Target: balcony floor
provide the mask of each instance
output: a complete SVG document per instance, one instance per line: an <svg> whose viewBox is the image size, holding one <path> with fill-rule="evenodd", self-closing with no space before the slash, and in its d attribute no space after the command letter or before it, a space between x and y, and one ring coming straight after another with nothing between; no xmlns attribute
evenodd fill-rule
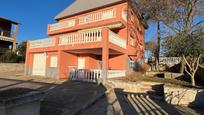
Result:
<svg viewBox="0 0 204 115"><path fill-rule="evenodd" d="M67 52L77 54L88 54L86 53L96 55L102 55L102 48L96 48L94 49L82 49L72 50L68 50L64 51ZM109 54L112 55L121 55L124 53L111 49L109 49Z"/></svg>

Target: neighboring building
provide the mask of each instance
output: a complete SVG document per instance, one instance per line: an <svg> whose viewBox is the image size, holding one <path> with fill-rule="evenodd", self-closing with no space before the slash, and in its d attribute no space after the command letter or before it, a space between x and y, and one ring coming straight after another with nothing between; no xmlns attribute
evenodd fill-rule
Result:
<svg viewBox="0 0 204 115"><path fill-rule="evenodd" d="M16 41L17 39L18 25L20 25L16 22L0 17L0 55L1 55L5 52L10 50L15 51L16 51Z"/></svg>
<svg viewBox="0 0 204 115"><path fill-rule="evenodd" d="M132 10L128 7L128 3L122 0L76 0L75 2L55 17L58 22L54 24L48 24L48 34L50 38L32 41L27 42L26 69L26 74L33 75L37 75L58 78L63 79L67 79L74 76L82 76L88 79L93 79L86 76L92 76L94 79L100 77L109 77L107 78L115 77L124 76L132 70L131 66L132 60L136 61L143 57L144 53L144 27L141 21L141 17L139 16L138 12ZM80 72L75 72L80 69Z"/></svg>
<svg viewBox="0 0 204 115"><path fill-rule="evenodd" d="M182 58L180 57L160 57L159 60L159 64L167 65L167 66L171 67L180 63L181 63Z"/></svg>

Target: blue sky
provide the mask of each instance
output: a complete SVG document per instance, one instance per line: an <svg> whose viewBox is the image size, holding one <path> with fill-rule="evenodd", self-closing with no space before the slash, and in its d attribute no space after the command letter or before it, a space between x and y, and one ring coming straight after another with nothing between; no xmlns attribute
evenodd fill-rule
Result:
<svg viewBox="0 0 204 115"><path fill-rule="evenodd" d="M47 25L53 23L55 23L54 17L61 11L71 4L74 0L1 0L0 7L0 17L4 17L18 22L22 24L19 28L18 41L19 42L27 40L27 39L32 40L49 37L47 35ZM148 40L156 35L154 29L151 28L155 26L153 23L150 27L152 27L146 31L146 39Z"/></svg>

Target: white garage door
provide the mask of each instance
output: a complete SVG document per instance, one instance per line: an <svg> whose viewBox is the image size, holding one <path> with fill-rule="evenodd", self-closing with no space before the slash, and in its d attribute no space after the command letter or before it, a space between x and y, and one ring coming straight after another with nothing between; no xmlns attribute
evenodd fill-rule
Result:
<svg viewBox="0 0 204 115"><path fill-rule="evenodd" d="M34 58L33 69L32 75L34 75L45 76L46 66L46 54L44 53L37 53L39 54L34 54Z"/></svg>

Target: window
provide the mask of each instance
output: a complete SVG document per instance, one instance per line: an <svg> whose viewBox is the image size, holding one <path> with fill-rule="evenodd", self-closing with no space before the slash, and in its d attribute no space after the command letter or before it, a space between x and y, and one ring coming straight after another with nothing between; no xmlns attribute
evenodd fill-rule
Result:
<svg viewBox="0 0 204 115"><path fill-rule="evenodd" d="M50 67L57 67L57 56L51 56L50 61Z"/></svg>
<svg viewBox="0 0 204 115"><path fill-rule="evenodd" d="M123 9L122 13L122 17L127 23L127 18L128 14L127 11L128 13L127 9Z"/></svg>
<svg viewBox="0 0 204 115"><path fill-rule="evenodd" d="M135 46L135 41L131 36L130 38L130 44L131 46Z"/></svg>

